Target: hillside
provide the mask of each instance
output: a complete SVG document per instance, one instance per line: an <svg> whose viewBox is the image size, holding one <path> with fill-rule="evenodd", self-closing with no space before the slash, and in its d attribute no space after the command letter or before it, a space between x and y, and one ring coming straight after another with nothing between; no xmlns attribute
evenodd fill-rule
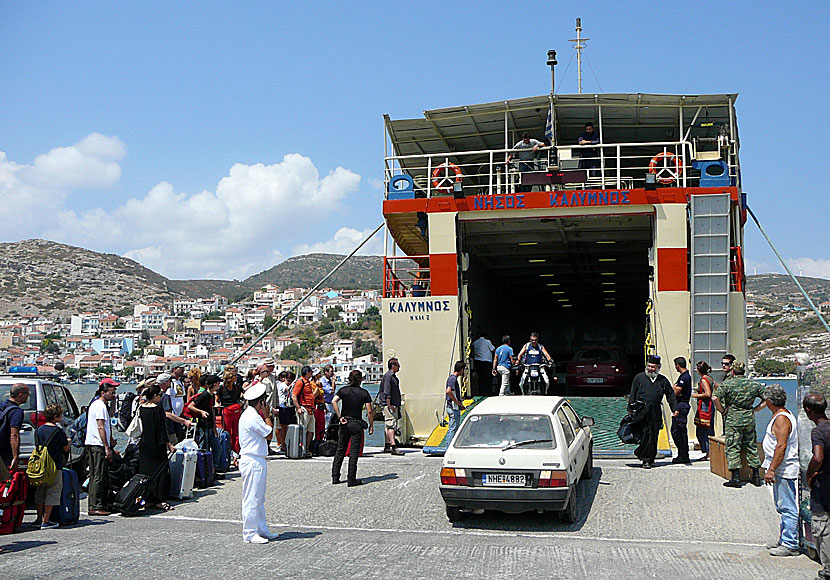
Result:
<svg viewBox="0 0 830 580"><path fill-rule="evenodd" d="M760 315L747 317L750 363L762 359L770 359L785 362L793 361L795 352L808 352L814 361L830 361L830 337L789 276L777 274L763 274L747 278L747 302L753 302ZM830 280L805 277L799 277L799 281L816 306L830 298ZM826 311L823 316L829 317Z"/></svg>
<svg viewBox="0 0 830 580"><path fill-rule="evenodd" d="M177 295L169 286L166 278L130 259L112 254L106 254L43 240L26 240L21 242L0 244L0 316L44 315L49 316L68 316L80 311L108 309L116 312L141 301L154 300L169 302Z"/></svg>
<svg viewBox="0 0 830 580"><path fill-rule="evenodd" d="M314 285L343 259L344 255L326 254L310 254L291 258L269 269L247 278L243 283L254 290L270 282L283 287L310 287ZM382 283L382 256L355 256L326 282L325 286L339 289L380 288Z"/></svg>
<svg viewBox="0 0 830 580"><path fill-rule="evenodd" d="M12 316L58 316L65 317L85 311L109 310L118 313L130 311L135 303L151 301L170 303L175 299L185 297L197 298L220 294L232 300L251 295L253 291L268 283L274 283L284 287L311 287L343 259L343 255L315 254L294 257L243 281L213 280L171 280L130 259L49 241L36 239L10 243L0 243L0 318ZM332 288L380 288L382 274L382 258L378 256L356 256L344 265L325 285Z"/></svg>

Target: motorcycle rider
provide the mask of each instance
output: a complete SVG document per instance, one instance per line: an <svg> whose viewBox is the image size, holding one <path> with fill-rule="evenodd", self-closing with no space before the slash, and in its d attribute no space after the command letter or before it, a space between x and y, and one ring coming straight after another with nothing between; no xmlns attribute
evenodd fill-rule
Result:
<svg viewBox="0 0 830 580"><path fill-rule="evenodd" d="M517 358L522 365L524 365L524 370L520 382L520 390L524 395L524 385L529 375L530 365L535 364L552 364L553 360L551 356L547 351L544 346L539 343L539 334L533 331L530 335L530 341L523 346ZM540 374L545 383L546 387L545 392L547 393L550 387L550 382L544 367L540 366Z"/></svg>

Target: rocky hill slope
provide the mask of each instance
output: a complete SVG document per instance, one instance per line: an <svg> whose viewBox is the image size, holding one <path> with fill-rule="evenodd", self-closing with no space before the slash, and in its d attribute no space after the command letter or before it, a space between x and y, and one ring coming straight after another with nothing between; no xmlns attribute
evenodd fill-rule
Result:
<svg viewBox="0 0 830 580"><path fill-rule="evenodd" d="M213 280L171 280L130 259L44 240L25 240L20 242L0 244L0 318L30 315L66 317L83 311L110 310L117 313L128 313L136 303L154 301L170 304L175 299L185 297L195 298L208 297L215 293L228 297L232 301L249 295L267 283L275 283L282 287L311 287L343 259L342 255L316 254L294 257L243 281ZM378 256L355 256L327 281L326 286L333 288L380 288L382 275L382 258Z"/></svg>

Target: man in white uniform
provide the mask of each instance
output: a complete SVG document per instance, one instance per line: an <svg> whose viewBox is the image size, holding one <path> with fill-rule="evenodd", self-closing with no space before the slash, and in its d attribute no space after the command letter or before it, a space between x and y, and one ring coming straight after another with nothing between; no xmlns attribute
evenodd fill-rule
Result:
<svg viewBox="0 0 830 580"><path fill-rule="evenodd" d="M264 503L265 498L267 469L266 460L268 445L273 436L270 406L267 400L265 385L260 382L252 385L242 395L249 402L239 421L239 432L240 454L239 465L243 486L242 509L243 531L243 539L245 543L264 544L279 536L269 530L267 526Z"/></svg>

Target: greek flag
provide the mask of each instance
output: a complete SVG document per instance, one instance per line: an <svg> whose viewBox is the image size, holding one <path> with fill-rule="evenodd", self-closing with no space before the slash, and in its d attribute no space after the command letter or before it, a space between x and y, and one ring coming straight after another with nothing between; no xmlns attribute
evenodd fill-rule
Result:
<svg viewBox="0 0 830 580"><path fill-rule="evenodd" d="M553 138L552 115L552 105L548 113L545 132L545 138L553 145Z"/></svg>

